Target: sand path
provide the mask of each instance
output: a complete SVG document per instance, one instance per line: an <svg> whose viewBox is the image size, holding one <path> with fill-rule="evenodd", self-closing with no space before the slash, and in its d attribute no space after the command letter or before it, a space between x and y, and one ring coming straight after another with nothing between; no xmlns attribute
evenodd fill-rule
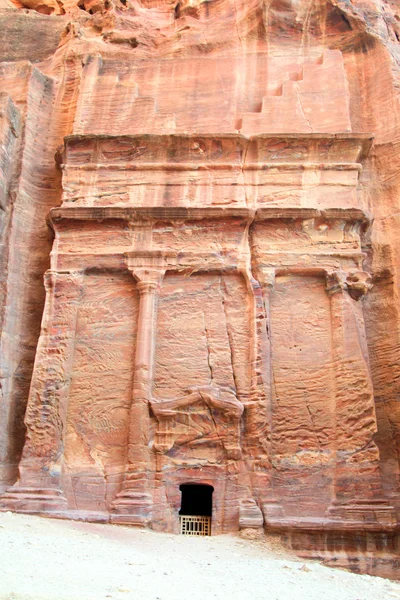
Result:
<svg viewBox="0 0 400 600"><path fill-rule="evenodd" d="M123 527L54 520L9 513L0 513L0 600L9 600L254 600L400 600L400 584L387 580L366 575L357 575L325 567L317 563L300 560L286 552L275 542L267 540L263 543L227 535L205 538L177 536Z"/></svg>

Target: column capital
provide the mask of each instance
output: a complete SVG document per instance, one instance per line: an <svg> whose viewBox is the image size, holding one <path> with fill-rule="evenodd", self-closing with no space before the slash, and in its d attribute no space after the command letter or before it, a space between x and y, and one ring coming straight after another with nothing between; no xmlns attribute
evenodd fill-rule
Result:
<svg viewBox="0 0 400 600"><path fill-rule="evenodd" d="M142 251L134 250L129 252L125 253L127 267L135 279L138 283L138 289L140 293L156 291L159 287L164 277L169 262L171 258L176 258L176 253L165 250L144 250Z"/></svg>
<svg viewBox="0 0 400 600"><path fill-rule="evenodd" d="M143 268L129 267L129 269L135 279L137 283L137 288L140 294L143 294L155 292L159 289L165 274L165 269L151 269L144 267Z"/></svg>
<svg viewBox="0 0 400 600"><path fill-rule="evenodd" d="M371 277L369 273L361 270L337 271L325 271L326 281L326 291L331 295L339 291L347 291L350 296L354 299L357 300L368 292L373 286L371 282Z"/></svg>
<svg viewBox="0 0 400 600"><path fill-rule="evenodd" d="M139 281L141 280L137 281L137 289L140 295L144 295L153 293L157 292L159 288L160 282L150 281Z"/></svg>

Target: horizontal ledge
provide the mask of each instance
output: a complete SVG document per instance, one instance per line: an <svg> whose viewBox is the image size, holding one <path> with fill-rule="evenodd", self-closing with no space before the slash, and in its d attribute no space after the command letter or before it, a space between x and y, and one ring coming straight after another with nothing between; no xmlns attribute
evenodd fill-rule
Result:
<svg viewBox="0 0 400 600"><path fill-rule="evenodd" d="M114 257L123 259L130 256L147 258L148 257L185 260L201 259L208 260L233 260L242 255L238 249L221 251L205 251L201 252L184 250L165 250L161 249L137 250L129 250L119 247L107 247L106 252L103 248L101 252L82 252L78 250L62 252L58 251L57 256L67 258L77 256L84 258L97 257L101 256L105 258ZM365 259L366 254L360 251L336 250L329 252L329 250L323 251L306 249L302 252L290 251L256 251L252 254L257 264L263 265L263 262L271 257L284 258L293 258L300 257L305 255L314 258L346 258ZM299 267L303 270L308 267L302 265ZM285 269L289 267L286 265L279 268Z"/></svg>
<svg viewBox="0 0 400 600"><path fill-rule="evenodd" d="M51 209L47 219L51 225L63 220L75 220L98 221L108 220L145 221L166 221L232 219L241 219L247 222L252 221L258 222L275 219L311 219L315 218L330 219L340 219L350 221L359 221L365 223L369 222L369 218L362 210L354 208L343 209L337 208L321 210L310 208L261 208L257 209L226 207L192 208L179 207L93 207L65 206Z"/></svg>
<svg viewBox="0 0 400 600"><path fill-rule="evenodd" d="M162 134L142 133L115 135L109 134L73 134L65 136L65 142L91 140L121 140L125 139L130 140L143 139L143 138L156 140L169 138L174 139L190 140L209 139L237 139L247 141L253 141L265 139L286 139L290 140L294 139L307 140L358 140L362 141L366 140L371 141L375 138L373 133L357 133L353 132L333 133L263 133L252 135L247 135L239 133L223 133L201 132L199 133L168 133Z"/></svg>
<svg viewBox="0 0 400 600"><path fill-rule="evenodd" d="M98 253L74 252L58 253L57 260L57 266L52 269L59 273L86 273L92 270L104 270L119 271L127 269L131 271L137 268L159 268L189 275L196 272L243 273L243 257L239 251L222 253L204 252L200 254L193 252L165 252L165 257L160 257L160 251L124 251L120 249L113 251L109 248L106 254L102 251ZM252 270L265 268L274 271L275 275L289 275L319 277L324 277L333 271L343 271L361 270L361 264L364 257L362 254L356 255L338 254L331 257L327 255L307 254L309 263L294 262L296 257L288 257L285 265L283 257L279 257L279 263L271 257L255 257L252 261ZM350 267L345 267L336 261L349 261L349 259L357 263Z"/></svg>
<svg viewBox="0 0 400 600"><path fill-rule="evenodd" d="M398 524L393 522L392 523L374 522L332 519L326 518L284 517L274 519L270 518L266 519L265 526L267 529L278 530L290 530L317 531L321 532L332 531L344 532L349 531L356 531L363 532L374 531L378 532L393 531L398 528Z"/></svg>
<svg viewBox="0 0 400 600"><path fill-rule="evenodd" d="M258 171L263 172L269 169L291 171L305 171L309 170L330 171L362 171L362 165L357 162L292 162L270 162L266 161L254 162L250 162L243 165L239 162L228 162L224 163L212 162L134 162L130 161L125 163L101 162L97 163L69 164L67 163L62 165L63 170L94 171L99 170L112 171L193 171L223 171L225 170L242 172L243 171Z"/></svg>
<svg viewBox="0 0 400 600"><path fill-rule="evenodd" d="M273 250L255 251L254 254L256 259L267 259L270 257L283 257L285 258L300 257L305 255L315 257L323 257L358 258L365 259L367 255L363 252L355 250L321 250L317 247L312 251L308 248L297 250L288 251L282 250Z"/></svg>

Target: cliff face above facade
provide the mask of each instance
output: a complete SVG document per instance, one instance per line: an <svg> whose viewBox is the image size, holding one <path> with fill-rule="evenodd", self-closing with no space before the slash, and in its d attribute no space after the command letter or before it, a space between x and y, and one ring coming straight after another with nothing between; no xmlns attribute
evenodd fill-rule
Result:
<svg viewBox="0 0 400 600"><path fill-rule="evenodd" d="M399 390L400 114L398 97L400 14L395 2L224 0L81 0L2 0L0 4L0 229L1 233L0 482L1 508L143 525L177 532L182 484L213 486L212 531L219 532L250 526L280 530L297 551L348 566L347 556L355 557L359 569L392 575L398 549L400 418Z"/></svg>

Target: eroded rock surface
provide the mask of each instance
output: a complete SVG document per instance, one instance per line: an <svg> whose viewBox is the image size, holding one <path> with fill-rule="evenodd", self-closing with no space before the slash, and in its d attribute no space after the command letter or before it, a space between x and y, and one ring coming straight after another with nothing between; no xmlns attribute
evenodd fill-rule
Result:
<svg viewBox="0 0 400 600"><path fill-rule="evenodd" d="M400 118L398 98L400 14L396 2L361 1L283 2L264 0L42 0L3 2L0 6L0 123L1 291L0 508L144 526L178 533L182 484L213 486L212 531L216 533L263 527L280 532L299 553L368 572L394 575L398 553L400 415L399 402L399 142Z"/></svg>

